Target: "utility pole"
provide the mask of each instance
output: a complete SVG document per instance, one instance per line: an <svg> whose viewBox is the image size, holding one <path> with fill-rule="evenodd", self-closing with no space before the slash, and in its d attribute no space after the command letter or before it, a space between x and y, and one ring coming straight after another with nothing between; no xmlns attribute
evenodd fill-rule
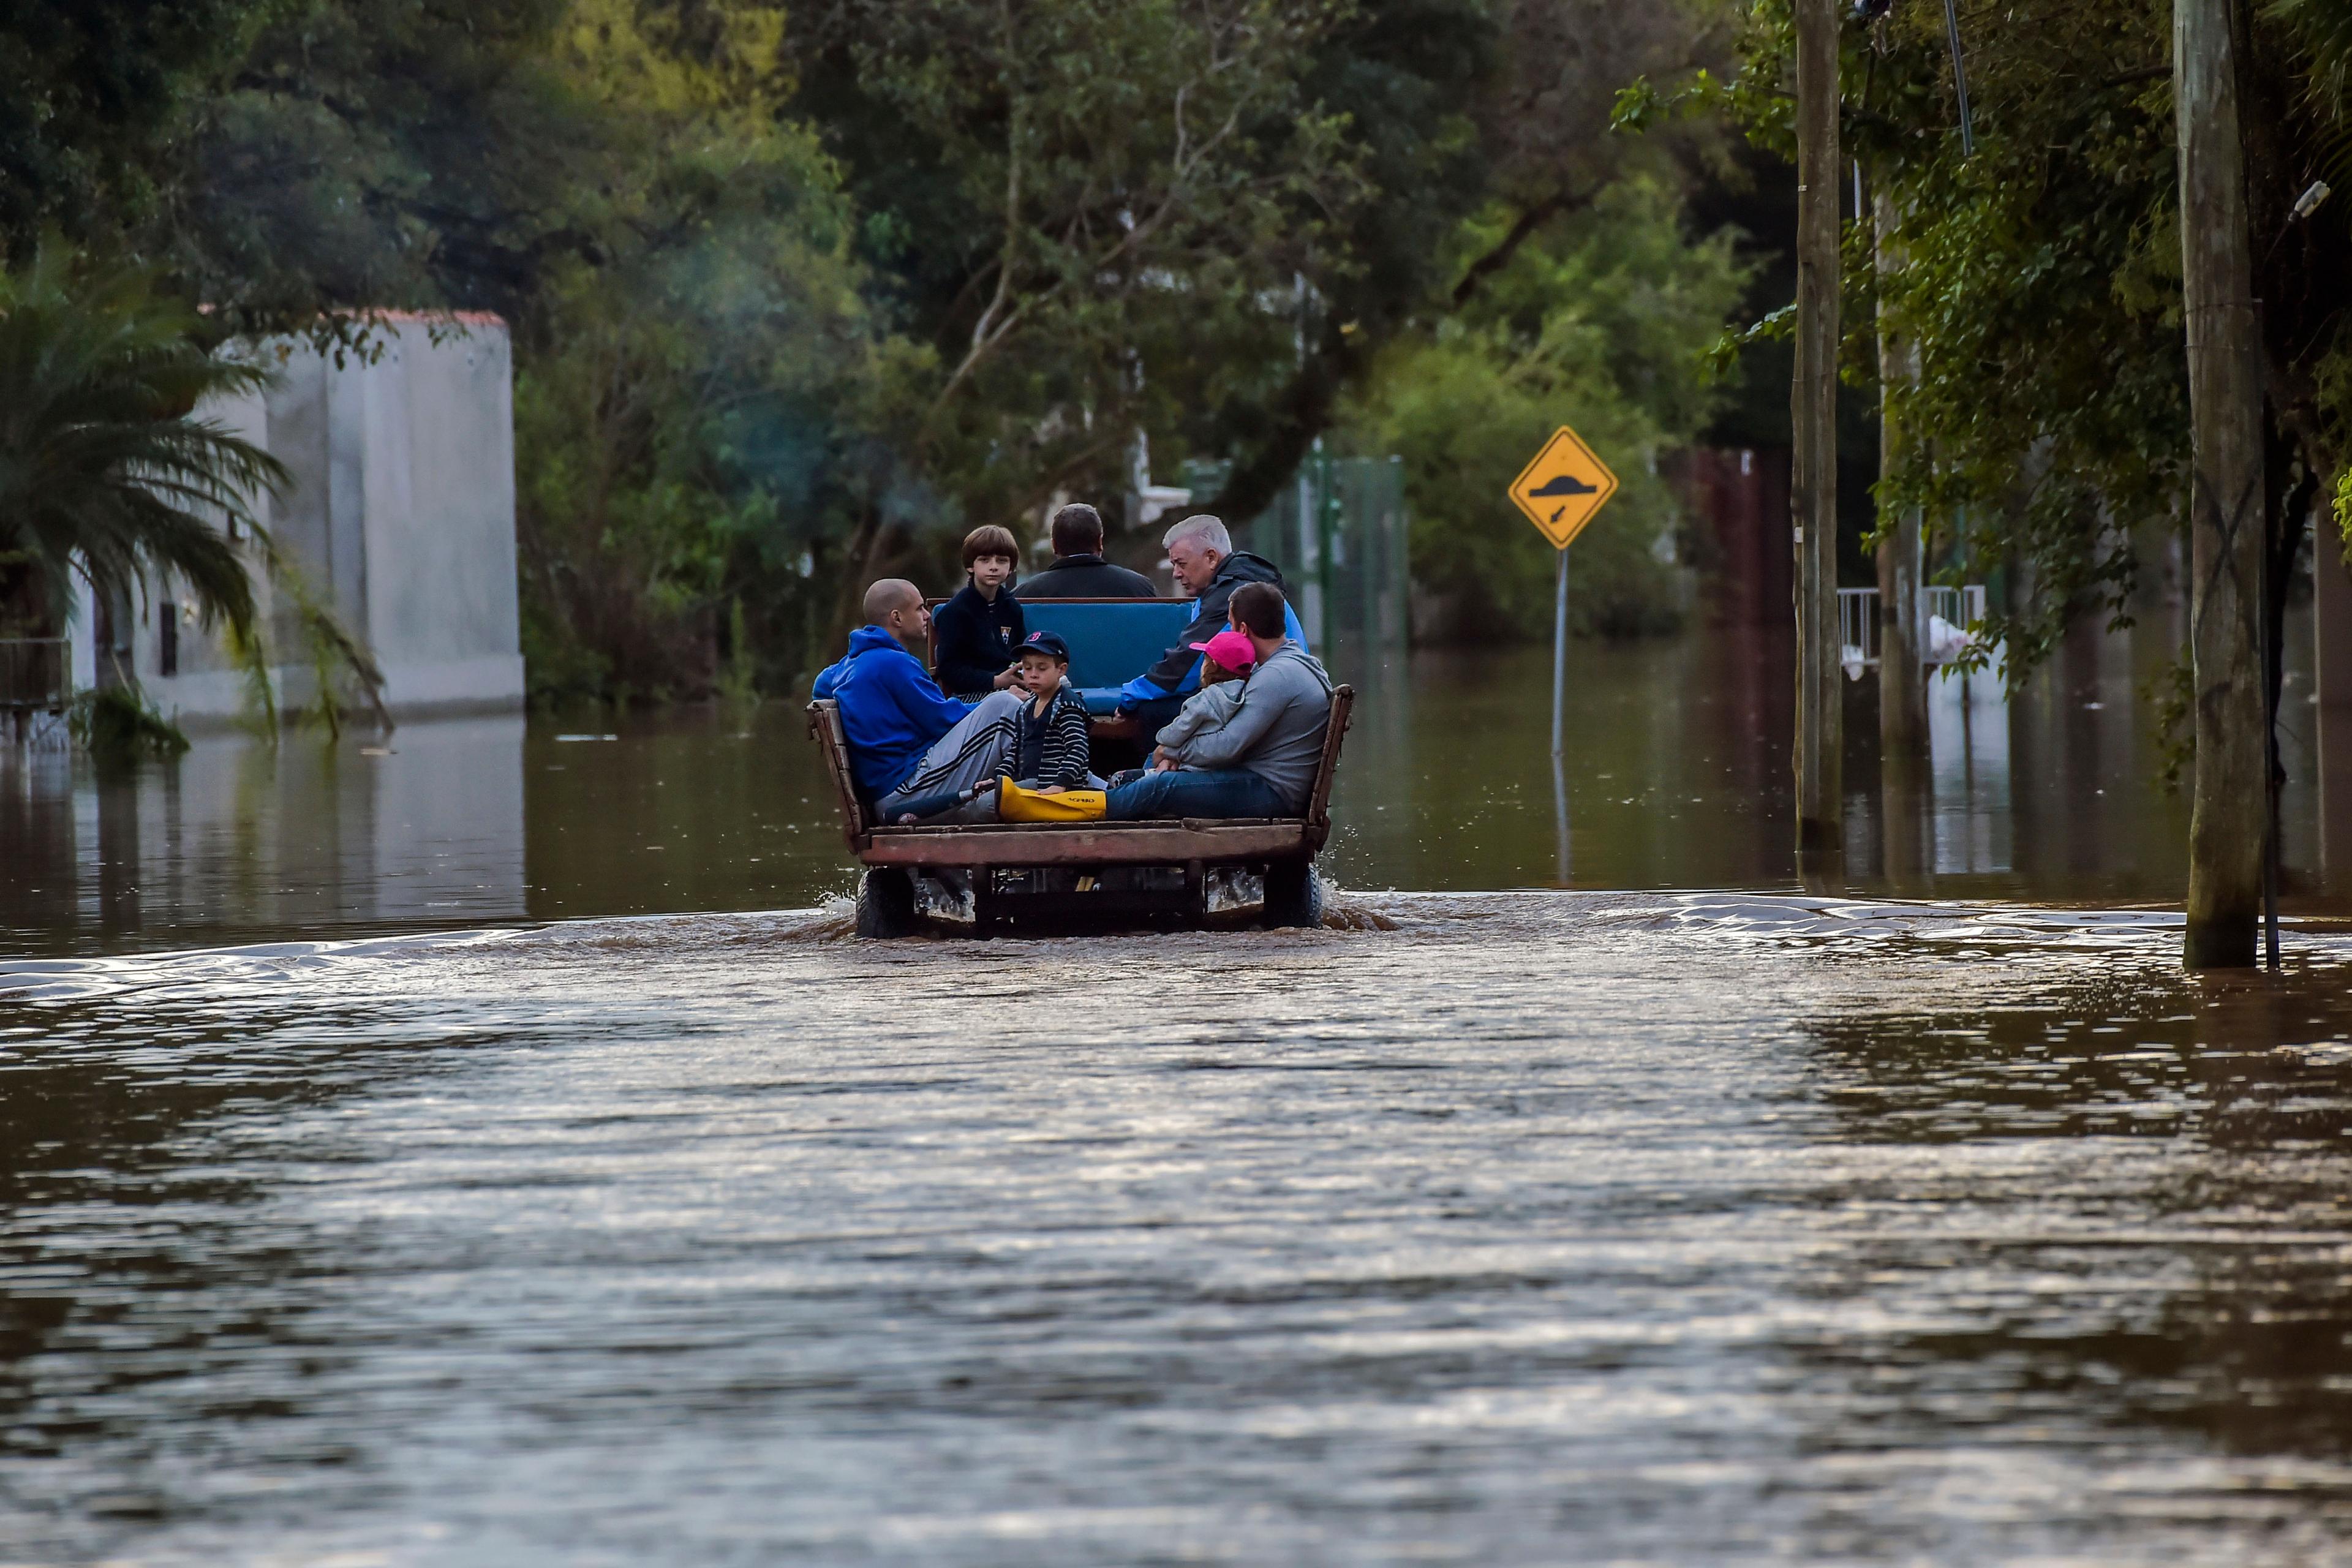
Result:
<svg viewBox="0 0 2352 1568"><path fill-rule="evenodd" d="M2174 56L2193 471L2190 498L2195 762L2184 962L2191 968L2253 965L2267 837L2266 700L2260 654L2265 510L2260 350L2254 306L2232 0L2175 0Z"/></svg>
<svg viewBox="0 0 2352 1568"><path fill-rule="evenodd" d="M1903 503L1882 518L1877 563L1881 619L1880 653L1881 739L1885 753L1915 759L1926 746L1925 684L1922 676L1923 520L1919 507ZM1891 473L1908 458L1910 442L1892 403L1895 391L1916 381L1919 372L1918 345L1890 325L1884 289L1878 310L1880 371L1882 382L1881 472ZM1897 216L1892 198L1882 191L1874 199L1876 267L1883 280L1901 272L1906 258L1891 238Z"/></svg>
<svg viewBox="0 0 2352 1568"><path fill-rule="evenodd" d="M1901 890L1913 886L1925 872L1926 763L1928 750L1923 664L1923 520L1919 507L1906 503L1883 511L1876 563L1880 615L1879 668L1882 819L1888 879ZM1874 195L1875 263L1882 283L1877 318L1882 392L1881 473L1891 475L1908 456L1909 441L1893 404L1896 391L1916 381L1919 372L1918 345L1890 323L1885 283L1900 272L1907 260L1894 237L1899 216L1892 196L1881 190Z"/></svg>
<svg viewBox="0 0 2352 1568"><path fill-rule="evenodd" d="M1798 668L1796 767L1800 868L1826 868L1843 850L1841 769L1842 703L1836 565L1835 360L1840 330L1839 0L1795 0L1798 174L1799 178L1795 371L1792 390L1793 461L1791 508L1796 559Z"/></svg>

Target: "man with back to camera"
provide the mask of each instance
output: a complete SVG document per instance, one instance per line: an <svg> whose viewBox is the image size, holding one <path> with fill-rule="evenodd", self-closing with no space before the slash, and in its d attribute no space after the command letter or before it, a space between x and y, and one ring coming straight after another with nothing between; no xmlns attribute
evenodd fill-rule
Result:
<svg viewBox="0 0 2352 1568"><path fill-rule="evenodd" d="M1249 582L1269 584L1280 602L1283 591L1282 575L1273 564L1254 553L1234 551L1227 529L1218 517L1197 513L1172 525L1162 540L1179 585L1197 601L1195 616L1163 657L1121 689L1118 711L1139 719L1143 735L1151 735L1175 717L1186 698L1200 687L1200 655L1192 649L1226 626L1230 603L1236 590ZM1287 637L1304 646L1304 634L1285 603L1282 614Z"/></svg>
<svg viewBox="0 0 2352 1568"><path fill-rule="evenodd" d="M1085 503L1073 503L1058 509L1050 522L1050 538L1055 557L1048 567L1023 584L1020 595L1024 601L1076 598L1158 598L1154 583L1142 574L1104 560L1104 528L1097 509Z"/></svg>
<svg viewBox="0 0 2352 1568"><path fill-rule="evenodd" d="M1020 709L1031 694L1020 689L996 690L970 704L944 695L915 652L927 643L930 615L916 584L902 579L882 579L870 585L863 601L866 624L852 631L845 658L818 673L812 695L836 702L853 781L886 822L908 802L962 792L996 774L1017 746Z"/></svg>
<svg viewBox="0 0 2352 1568"><path fill-rule="evenodd" d="M1334 688L1327 672L1286 631L1286 605L1277 586L1254 581L1240 584L1229 598L1233 627L1247 637L1257 661L1228 714L1164 752L1174 766L1117 785L1108 793L1106 816L1114 820L1200 817L1285 817L1303 815L1321 759Z"/></svg>

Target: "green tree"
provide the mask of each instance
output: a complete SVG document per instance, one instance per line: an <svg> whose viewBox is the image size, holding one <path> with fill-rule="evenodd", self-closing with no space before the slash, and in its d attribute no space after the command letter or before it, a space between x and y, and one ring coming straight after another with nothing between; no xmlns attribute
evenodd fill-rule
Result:
<svg viewBox="0 0 2352 1568"><path fill-rule="evenodd" d="M2045 656L2072 618L2087 613L2127 619L2145 539L2180 526L2188 440L2168 5L2151 0L2021 0L1993 17L1962 17L1971 124L1964 136L1941 9L1912 5L1846 29L1843 71L1844 142L1901 215L1893 242L1909 259L1898 272L1875 276L1869 234L1852 229L1846 253L1849 380L1874 384L1876 291L1884 289L1887 324L1919 345L1919 375L1890 392L1889 414L1904 422L1911 460L1882 478L1882 501L1922 504L1947 547L1964 542L1979 565L2013 566L2009 603L1993 626L2020 674ZM2299 215L2295 204L2315 178L2352 179L2346 69L2352 28L2338 0L2271 0L2246 7L2245 117L2252 215L2272 433L2269 557L2274 591L2292 573L2311 496L2352 457L2352 303L2337 285L2352 245L2341 201ZM1685 83L1684 106L1725 116L1762 146L1785 149L1790 114L1788 0L1759 0L1744 10L1734 72ZM2272 592L2273 679L2285 594ZM1662 99L1645 91L1628 101L1641 121Z"/></svg>
<svg viewBox="0 0 2352 1568"><path fill-rule="evenodd" d="M743 621L778 680L808 662L807 628L829 617L806 584L828 577L853 494L890 489L892 465L868 433L879 347L848 249L856 232L834 170L804 129L784 115L783 10L751 0L279 0L177 121L188 152L148 167L163 197L140 237L213 311L217 331L310 332L342 352L368 353L365 307L493 309L514 331L526 655L541 690L687 692L707 685L731 602L749 601Z"/></svg>
<svg viewBox="0 0 2352 1568"><path fill-rule="evenodd" d="M750 603L743 625L766 652L764 679L779 685L814 659L809 634L828 622L834 596L816 588L837 574L848 521L891 473L861 442L889 345L876 330L851 249L856 226L830 165L807 132L780 114L782 12L768 6L710 7L698 37L623 0L579 0L553 56L567 89L601 126L609 151L597 252L548 268L526 319L529 351L518 376L516 413L528 637L534 682L545 693L701 689L712 681L719 637L732 634L730 605Z"/></svg>
<svg viewBox="0 0 2352 1568"><path fill-rule="evenodd" d="M546 268L593 248L601 237L603 177L612 158L605 123L567 87L554 61L560 30L575 8L563 0L277 0L241 53L187 116L186 150L152 244L232 330L313 331L334 311L362 308L460 306L524 315Z"/></svg>
<svg viewBox="0 0 2352 1568"><path fill-rule="evenodd" d="M1035 0L1017 6L966 0L835 0L798 36L802 80L794 107L823 126L867 216L866 241L909 334L927 353L900 362L892 418L916 465L913 515L878 510L866 520L865 558L877 563L907 523L1014 521L1061 485L1117 491L1138 428L1166 437L1186 409L1216 406L1294 359L1298 288L1352 265L1344 243L1349 216L1372 195L1347 109L1312 92L1302 73L1354 14L1341 0Z"/></svg>
<svg viewBox="0 0 2352 1568"><path fill-rule="evenodd" d="M1506 486L1559 424L1571 424L1620 477L1622 489L1572 547L1571 613L1580 632L1628 635L1672 629L1681 615L1672 575L1656 542L1676 530L1675 504L1654 461L1693 438L1710 416L1715 396L1700 363L1746 280L1727 232L1694 244L1682 233L1678 196L1658 179L1614 183L1588 209L1552 219L1519 240L1463 309L1391 345L1347 410L1345 437L1359 448L1399 454L1404 460L1414 583L1459 605L1461 624L1503 637L1537 635L1549 619L1552 595L1553 550L1505 500ZM1517 220L1500 204L1462 226L1455 255L1489 256Z"/></svg>
<svg viewBox="0 0 2352 1568"><path fill-rule="evenodd" d="M1387 344L1468 303L1521 245L1563 214L1581 210L1630 168L1655 171L1703 156L1717 138L1695 126L1645 147L1610 135L1609 108L1616 89L1640 72L1677 70L1711 57L1719 7L1708 0L1673 0L1635 7L1597 0L1516 0L1497 5L1449 0L1390 0L1359 6L1307 65L1303 78L1320 100L1343 109L1370 194L1340 229L1343 266L1312 276L1313 309L1303 313L1293 351L1187 432L1200 447L1238 458L1215 507L1237 517L1255 514L1289 479L1309 447L1339 416L1347 393L1373 374ZM1464 219L1484 212L1484 249L1463 249Z"/></svg>
<svg viewBox="0 0 2352 1568"><path fill-rule="evenodd" d="M0 276L0 566L31 574L54 621L68 603L77 576L104 601L127 603L148 574L172 575L207 623L221 621L237 637L251 637L257 617L247 556L231 539L239 532L266 548L251 500L285 480L284 469L267 454L193 411L203 398L249 393L268 381L263 367L207 353L195 313L156 292L143 272L121 267L76 281L66 247L52 243Z"/></svg>
<svg viewBox="0 0 2352 1568"><path fill-rule="evenodd" d="M104 247L154 228L185 171L187 132L221 76L242 57L268 6L268 0L17 0L0 10L0 252L27 254L45 229L56 229L76 242Z"/></svg>

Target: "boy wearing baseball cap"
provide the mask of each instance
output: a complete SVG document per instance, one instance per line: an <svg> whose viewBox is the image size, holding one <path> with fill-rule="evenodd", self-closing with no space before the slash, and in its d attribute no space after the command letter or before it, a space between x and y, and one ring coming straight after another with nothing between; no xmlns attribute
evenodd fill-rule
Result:
<svg viewBox="0 0 2352 1568"><path fill-rule="evenodd" d="M1067 683L1068 648L1057 633L1040 629L1028 634L1020 645L1015 681L1032 699L1020 707L1011 776L1021 784L1052 795L1086 785L1089 777L1090 722L1084 702Z"/></svg>
<svg viewBox="0 0 2352 1568"><path fill-rule="evenodd" d="M1172 754L1202 730L1217 728L1227 721L1239 699L1245 680L1256 660L1255 649L1245 634L1229 627L1203 642L1188 645L1202 656L1201 689L1188 700L1174 718L1155 735L1154 769L1174 766Z"/></svg>

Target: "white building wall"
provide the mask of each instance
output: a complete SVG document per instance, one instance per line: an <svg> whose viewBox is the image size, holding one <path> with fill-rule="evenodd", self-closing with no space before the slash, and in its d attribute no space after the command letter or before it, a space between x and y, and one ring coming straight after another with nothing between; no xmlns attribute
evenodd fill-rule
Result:
<svg viewBox="0 0 2352 1568"><path fill-rule="evenodd" d="M70 639L70 676L73 691L87 691L95 684L97 670L97 653L93 633L94 604L88 584L78 576L73 579L71 602L67 617L67 629Z"/></svg>
<svg viewBox="0 0 2352 1568"><path fill-rule="evenodd" d="M274 339L257 346L278 373L267 392L209 404L200 412L271 452L292 474L289 489L254 509L314 600L328 605L378 660L395 719L433 713L512 711L523 706L524 673L519 648L510 350L506 326L491 315L385 315L372 331L373 353L322 354L300 339ZM194 729L235 721L251 712L248 681L217 635L184 623L177 632L177 673L163 675L163 605L184 602L169 582L152 584L133 613L133 671L162 710ZM315 700L314 678L290 593L276 593L256 564L278 701L298 709ZM76 624L76 659L100 676L87 617Z"/></svg>
<svg viewBox="0 0 2352 1568"><path fill-rule="evenodd" d="M368 445L364 477L363 540L365 619L395 710L478 705L485 694L520 701L524 689L519 639L510 354L506 331L478 328L435 346L424 323L404 324L386 361L398 374L373 377L368 387Z"/></svg>

